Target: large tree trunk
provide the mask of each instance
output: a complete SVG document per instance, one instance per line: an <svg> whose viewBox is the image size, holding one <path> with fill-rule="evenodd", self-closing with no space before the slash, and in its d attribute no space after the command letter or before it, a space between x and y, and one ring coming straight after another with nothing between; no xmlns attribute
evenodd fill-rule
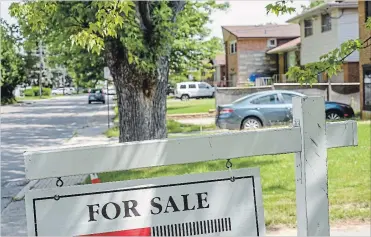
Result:
<svg viewBox="0 0 371 237"><path fill-rule="evenodd" d="M113 78L117 93L118 108L119 114L119 127L120 133L119 138L119 142L138 141L167 138L166 119L166 101L167 97L166 92L169 67L169 60L164 57L158 59L158 69L156 73L152 74L144 73L140 71L134 66L129 64L126 59L124 50L120 44L114 44L106 55L107 63L110 69Z"/></svg>
<svg viewBox="0 0 371 237"><path fill-rule="evenodd" d="M1 102L5 104L10 103L15 100L13 93L15 87L7 84L3 84L1 87Z"/></svg>

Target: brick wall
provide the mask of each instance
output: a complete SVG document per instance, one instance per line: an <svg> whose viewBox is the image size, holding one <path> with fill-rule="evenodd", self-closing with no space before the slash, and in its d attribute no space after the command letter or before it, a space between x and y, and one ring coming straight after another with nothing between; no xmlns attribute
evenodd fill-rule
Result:
<svg viewBox="0 0 371 237"><path fill-rule="evenodd" d="M238 84L245 84L250 76L254 73L258 73L272 75L278 73L278 62L277 55L267 55L266 52L268 50L267 45L267 38L251 38L249 39L240 39L238 42Z"/></svg>
<svg viewBox="0 0 371 237"><path fill-rule="evenodd" d="M362 65L369 64L371 64L371 47L366 47L368 48L361 49L360 52L359 70L360 84L360 98L361 110L363 110L363 98L364 94L363 90L364 88L363 81L363 70ZM366 14L365 5L365 1L361 0L358 2L359 18L359 28L360 38L361 42L365 41L367 38L371 36L371 30L367 30L365 26L366 17L365 12ZM370 112L363 111L364 115L366 115L370 116ZM365 117L367 116L363 116L363 118Z"/></svg>
<svg viewBox="0 0 371 237"><path fill-rule="evenodd" d="M344 82L358 82L360 81L359 70L359 63L357 62L348 62L343 64L344 76Z"/></svg>

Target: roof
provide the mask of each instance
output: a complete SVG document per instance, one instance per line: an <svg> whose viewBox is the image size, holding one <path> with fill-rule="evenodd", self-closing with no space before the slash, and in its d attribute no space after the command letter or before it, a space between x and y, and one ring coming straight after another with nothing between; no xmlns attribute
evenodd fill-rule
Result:
<svg viewBox="0 0 371 237"><path fill-rule="evenodd" d="M287 19L287 23L298 23L301 19L310 17L316 15L321 12L330 10L338 8L343 9L359 8L358 7L358 1L344 1L342 2L330 2L324 3L318 6L308 10L288 20Z"/></svg>
<svg viewBox="0 0 371 237"><path fill-rule="evenodd" d="M300 29L299 25L293 24L278 25L272 24L267 25L256 25L234 26L222 26L222 28L240 38L289 38L296 37L300 36Z"/></svg>
<svg viewBox="0 0 371 237"><path fill-rule="evenodd" d="M300 44L301 40L301 38L299 37L297 38L279 46L268 51L267 53L270 54L275 54L279 53L286 52L296 49L299 44Z"/></svg>
<svg viewBox="0 0 371 237"><path fill-rule="evenodd" d="M214 65L224 65L226 64L225 59L225 54L218 54L220 55L216 55L215 59L212 61L214 61Z"/></svg>

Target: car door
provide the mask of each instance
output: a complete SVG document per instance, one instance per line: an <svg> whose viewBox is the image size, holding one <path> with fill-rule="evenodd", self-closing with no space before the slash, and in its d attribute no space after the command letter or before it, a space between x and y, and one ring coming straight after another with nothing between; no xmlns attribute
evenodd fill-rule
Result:
<svg viewBox="0 0 371 237"><path fill-rule="evenodd" d="M199 83L198 86L198 92L197 92L199 96L204 97L208 96L208 91L207 84L203 83Z"/></svg>
<svg viewBox="0 0 371 237"><path fill-rule="evenodd" d="M191 83L189 84L188 85L188 90L190 97L200 97L199 92L199 90L196 84L197 83Z"/></svg>
<svg viewBox="0 0 371 237"><path fill-rule="evenodd" d="M279 98L278 93L273 93L269 94L266 94L256 98L251 101L251 103L255 105L256 110L262 115L264 120L269 124L275 124L279 122L283 122L287 120L287 113L285 105Z"/></svg>
<svg viewBox="0 0 371 237"><path fill-rule="evenodd" d="M298 97L299 95L291 93L285 92L284 93L280 93L280 100L283 101L284 105L285 105L287 120L292 120L293 117L292 112L292 101L293 97Z"/></svg>

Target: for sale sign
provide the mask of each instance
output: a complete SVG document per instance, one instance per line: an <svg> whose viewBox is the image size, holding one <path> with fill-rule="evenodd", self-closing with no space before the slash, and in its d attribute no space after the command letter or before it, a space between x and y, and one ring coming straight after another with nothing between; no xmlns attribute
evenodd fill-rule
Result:
<svg viewBox="0 0 371 237"><path fill-rule="evenodd" d="M231 181L231 172L217 172L119 182L56 188L44 190L31 190L26 197L27 221L29 235L38 236L174 236L222 235L229 236L257 236L265 234L264 213L263 208L259 169L253 169L233 170L234 183Z"/></svg>

